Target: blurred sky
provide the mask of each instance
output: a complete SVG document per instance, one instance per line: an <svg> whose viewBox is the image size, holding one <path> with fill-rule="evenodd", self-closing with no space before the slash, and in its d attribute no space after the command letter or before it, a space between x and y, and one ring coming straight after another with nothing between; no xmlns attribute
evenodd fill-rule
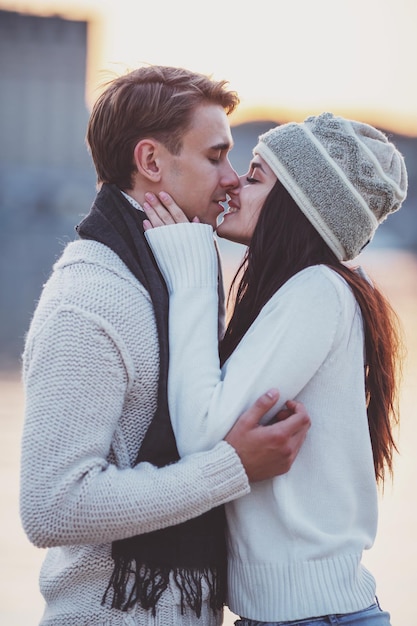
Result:
<svg viewBox="0 0 417 626"><path fill-rule="evenodd" d="M87 97L89 106L99 92L99 85L113 73L120 73L144 63L156 63L181 66L229 80L241 97L242 102L231 123L273 117L278 121L301 120L305 115L326 110L362 119L395 131L417 136L417 0L263 0L248 2L239 0L63 0L0 0L0 8L90 21Z"/></svg>

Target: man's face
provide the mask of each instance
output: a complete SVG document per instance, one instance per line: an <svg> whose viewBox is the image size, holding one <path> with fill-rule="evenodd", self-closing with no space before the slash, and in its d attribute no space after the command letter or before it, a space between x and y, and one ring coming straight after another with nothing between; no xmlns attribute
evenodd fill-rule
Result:
<svg viewBox="0 0 417 626"><path fill-rule="evenodd" d="M179 155L175 156L166 151L164 155L165 164L160 189L170 193L176 202L183 210L190 220L197 216L201 222L209 224L215 228L218 216L224 211L220 203L225 201L227 192L238 186L239 180L229 161L229 152L233 144L231 132L226 113L220 105L204 104L195 109L190 127L183 137L182 149Z"/></svg>

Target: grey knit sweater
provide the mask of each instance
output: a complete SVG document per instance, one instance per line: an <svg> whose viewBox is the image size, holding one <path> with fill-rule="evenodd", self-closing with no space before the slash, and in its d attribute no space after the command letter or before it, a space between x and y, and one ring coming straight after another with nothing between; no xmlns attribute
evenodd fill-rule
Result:
<svg viewBox="0 0 417 626"><path fill-rule="evenodd" d="M44 288L26 339L23 374L26 397L25 421L22 444L21 475L21 515L24 528L30 540L37 546L48 549L41 573L40 584L46 605L41 625L55 626L186 625L212 626L221 623L221 616L214 618L207 608L199 620L191 613L181 616L178 593L173 584L164 594L155 617L138 607L126 614L100 605L112 570L111 541L179 523L249 492L247 478L236 453L227 443L221 442L212 451L192 455L169 467L158 469L145 462L133 468L137 452L155 409L157 397L158 347L152 306L148 294L115 253L102 244L92 241L76 241L68 245Z"/></svg>

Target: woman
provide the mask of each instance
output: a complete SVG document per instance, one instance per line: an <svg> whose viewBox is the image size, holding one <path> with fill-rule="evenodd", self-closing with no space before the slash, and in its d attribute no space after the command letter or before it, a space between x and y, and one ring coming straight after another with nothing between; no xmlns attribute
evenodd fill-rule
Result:
<svg viewBox="0 0 417 626"><path fill-rule="evenodd" d="M234 308L218 357L217 334L217 260L210 226L184 223L165 228L148 228L146 234L170 291L170 365L169 396L172 421L180 455L208 448L225 435L237 417L266 386L280 386L280 407L289 397L303 401L313 422L302 449L288 474L253 485L250 494L227 506L229 563L228 567L229 607L242 618L236 624L308 624L389 625L389 614L381 610L375 598L376 586L373 576L361 563L362 552L373 545L377 524L377 484L391 470L395 446L392 429L396 419L396 370L399 345L394 315L388 303L364 275L343 263L355 258L372 237L379 223L399 208L406 195L407 176L403 158L382 133L372 127L325 113L299 124L293 123L277 127L260 137L248 174L240 179L240 187L217 234L248 246ZM144 208L153 226L186 220L172 200L164 196L165 207L153 197Z"/></svg>

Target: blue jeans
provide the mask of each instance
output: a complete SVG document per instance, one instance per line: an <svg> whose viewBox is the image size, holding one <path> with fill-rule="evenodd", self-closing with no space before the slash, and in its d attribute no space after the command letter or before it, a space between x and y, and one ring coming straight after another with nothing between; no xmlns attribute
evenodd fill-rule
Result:
<svg viewBox="0 0 417 626"><path fill-rule="evenodd" d="M366 609L357 612L346 614L337 614L292 621L278 622L264 622L243 618L240 619L235 622L235 626L339 626L391 626L390 618L390 614L382 610L377 602Z"/></svg>

